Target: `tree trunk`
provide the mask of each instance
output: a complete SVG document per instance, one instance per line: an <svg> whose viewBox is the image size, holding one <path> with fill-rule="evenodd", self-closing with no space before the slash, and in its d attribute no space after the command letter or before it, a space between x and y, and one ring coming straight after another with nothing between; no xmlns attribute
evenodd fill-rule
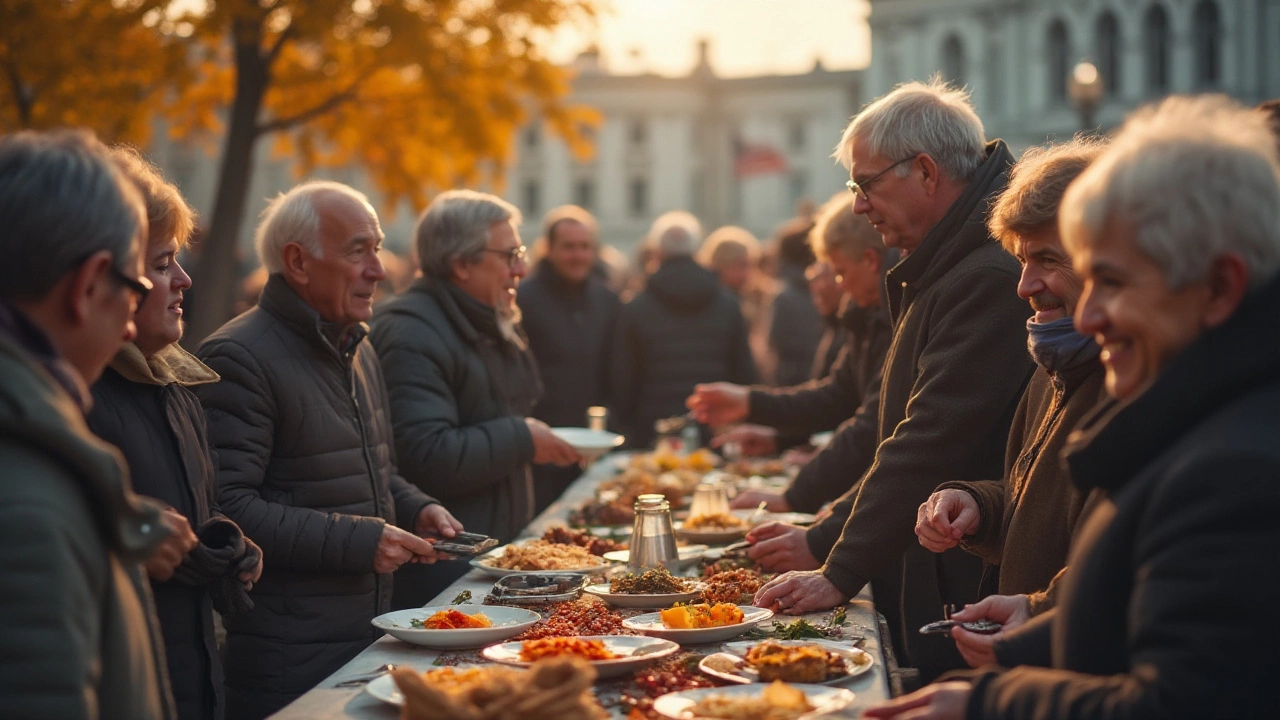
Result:
<svg viewBox="0 0 1280 720"><path fill-rule="evenodd" d="M231 318L240 285L237 247L253 170L253 152L259 133L258 118L269 79L269 59L262 54L259 27L237 23L232 35L235 43L236 79L235 95L231 110L229 131L224 145L214 206L207 232L200 242L197 265L194 269L193 288L198 300L189 319L184 345L192 349Z"/></svg>

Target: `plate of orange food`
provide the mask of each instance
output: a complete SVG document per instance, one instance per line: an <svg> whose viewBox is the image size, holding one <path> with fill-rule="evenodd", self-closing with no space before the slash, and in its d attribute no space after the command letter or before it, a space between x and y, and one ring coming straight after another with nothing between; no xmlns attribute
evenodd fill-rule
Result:
<svg viewBox="0 0 1280 720"><path fill-rule="evenodd" d="M573 637L553 637L497 644L486 648L481 653L483 657L497 663L527 668L539 660L550 657L575 656L587 661L596 671L600 679L624 675L677 652L680 646L675 642L654 637L636 636L577 636Z"/></svg>
<svg viewBox="0 0 1280 720"><path fill-rule="evenodd" d="M395 611L374 618L371 624L403 642L440 649L480 648L516 636L542 619L538 613L520 608L500 606L454 606L433 606Z"/></svg>
<svg viewBox="0 0 1280 720"><path fill-rule="evenodd" d="M767 609L750 606L739 606L727 603L687 605L678 604L666 610L639 615L623 622L623 627L643 633L683 644L697 644L725 641L749 632L757 623L773 618L773 612Z"/></svg>

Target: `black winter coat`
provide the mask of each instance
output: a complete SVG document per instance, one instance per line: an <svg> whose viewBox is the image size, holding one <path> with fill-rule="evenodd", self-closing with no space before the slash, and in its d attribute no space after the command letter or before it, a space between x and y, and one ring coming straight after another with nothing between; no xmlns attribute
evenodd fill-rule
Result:
<svg viewBox="0 0 1280 720"><path fill-rule="evenodd" d="M326 322L300 298L280 275L271 275L257 306L223 326L200 346L198 356L223 379L218 383L196 389L207 414L210 443L218 455L219 507L263 550L264 573L251 594L256 606L251 612L226 618L227 638L224 653L228 718L259 718L274 712L333 673L381 634L369 622L391 608L392 577L372 571L376 550L385 523L412 530L420 510L434 501L400 477L395 466L388 398L377 357L362 324L350 328L344 348L337 345L342 329Z"/></svg>
<svg viewBox="0 0 1280 720"><path fill-rule="evenodd" d="M622 309L615 338L611 374L611 394L618 426L625 433L629 447L650 447L655 440L654 421L686 413L685 401L697 383L724 381L740 384L753 384L758 377L747 341L747 329L738 302L720 287L717 276L696 264L692 258L675 258L664 263L649 279L647 287Z"/></svg>
<svg viewBox="0 0 1280 720"><path fill-rule="evenodd" d="M888 272L885 286L895 333L884 362L875 459L860 480L835 506L833 515L808 530L811 548L816 537L840 534L821 571L847 595L855 595L869 580L891 628L900 659L920 669L924 680L963 663L949 636L918 635L917 628L940 617L943 602L976 601L982 563L958 548L936 556L920 547L913 531L917 510L941 481L991 478L1001 475L1011 421L1034 366L1026 350L1026 321L1031 308L1015 294L1020 274L1018 262L987 234L986 221L991 199L1004 189L1013 159L1003 141L988 143L986 160L944 217L929 232L918 247Z"/></svg>
<svg viewBox="0 0 1280 720"><path fill-rule="evenodd" d="M841 321L843 312L838 311L831 315L823 318L824 330L815 353L813 369L809 379L818 381L830 374L848 339L848 332Z"/></svg>
<svg viewBox="0 0 1280 720"><path fill-rule="evenodd" d="M1275 599L1280 595L1280 525L1274 513L1280 501L1280 341L1275 322L1280 315L1280 279L1274 279L1223 325L1208 331L1172 359L1146 391L1128 401L1102 406L1072 437L1064 453L1072 479L1085 493L1097 489L1103 497L1084 523L1070 557L1056 607L996 645L1001 664L1029 663L1051 665L982 672L977 678L967 711L970 718L1280 718L1280 697L1273 688L1280 671L1280 625L1276 621Z"/></svg>
<svg viewBox="0 0 1280 720"><path fill-rule="evenodd" d="M193 530L219 512L215 498L216 478L207 441L204 411L190 386L218 381L218 376L175 345L161 351L152 361L171 371L167 377L157 377L132 343L123 348L92 389L95 404L86 419L92 432L119 448L129 466L134 492L163 502L186 517ZM162 630L171 684L181 720L223 717L223 674L215 639L211 596L208 586L192 586L171 578L165 582L150 582L157 615Z"/></svg>
<svg viewBox="0 0 1280 720"><path fill-rule="evenodd" d="M784 264L778 272L784 287L773 300L769 338L769 347L776 359L774 384L781 387L797 385L810 379L815 355L824 329L822 320L813 303L804 274L805 268Z"/></svg>

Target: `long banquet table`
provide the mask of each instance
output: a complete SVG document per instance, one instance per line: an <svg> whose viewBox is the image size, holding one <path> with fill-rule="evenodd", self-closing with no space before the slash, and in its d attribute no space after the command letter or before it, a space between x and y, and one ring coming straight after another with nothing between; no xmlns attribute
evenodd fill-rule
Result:
<svg viewBox="0 0 1280 720"><path fill-rule="evenodd" d="M388 636L383 636L324 681L273 716L278 720L315 720L346 719L393 720L399 717L399 709L381 702L364 692L362 687L336 688L338 682L374 672L386 663L428 671L440 655L449 653L400 642ZM874 669L841 684L856 694L855 703L830 717L857 717L865 707L890 698L889 670L893 669L891 652L888 666L881 640L881 629L868 587L848 604L845 631L848 636L862 636L861 647L875 658ZM617 467L617 454L599 460L525 529L521 537L539 537L548 527L564 523L570 511L592 497L597 486L613 475ZM495 581L477 570L471 570L429 604L446 604L464 590L470 591L476 603L481 602ZM825 621L830 612L803 616L811 622ZM717 645L696 645L689 648L701 652L715 652ZM615 718L625 717L625 709L609 708ZM787 622L796 618L781 616Z"/></svg>

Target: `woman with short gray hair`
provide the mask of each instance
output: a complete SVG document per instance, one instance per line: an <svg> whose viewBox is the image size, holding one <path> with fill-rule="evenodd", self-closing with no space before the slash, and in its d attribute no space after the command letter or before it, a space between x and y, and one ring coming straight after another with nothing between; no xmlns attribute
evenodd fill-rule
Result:
<svg viewBox="0 0 1280 720"><path fill-rule="evenodd" d="M1274 598L1280 594L1280 526L1274 514L1280 493L1280 332L1280 161L1262 116L1222 97L1175 97L1131 115L1109 149L1067 189L1058 218L1063 240L1085 285L1074 322L1101 345L1108 393L1114 398L1086 418L1063 453L1074 483L1097 497L1097 506L1076 537L1057 607L994 645L999 668L982 670L970 681L941 683L866 713L871 717L1122 718L1279 717L1280 697L1271 686L1280 670L1280 628L1275 621Z"/></svg>
<svg viewBox="0 0 1280 720"><path fill-rule="evenodd" d="M370 337L378 353L389 391L398 465L405 478L430 493L438 493L467 530L493 536L504 542L513 539L533 517L532 462L571 465L579 461L578 453L540 421L528 416L543 389L515 308L515 288L527 271L524 246L518 234L519 210L494 195L459 189L438 196L419 219L415 234L423 277L375 312ZM442 566L406 566L396 574L394 608L420 607L468 569L462 562Z"/></svg>

